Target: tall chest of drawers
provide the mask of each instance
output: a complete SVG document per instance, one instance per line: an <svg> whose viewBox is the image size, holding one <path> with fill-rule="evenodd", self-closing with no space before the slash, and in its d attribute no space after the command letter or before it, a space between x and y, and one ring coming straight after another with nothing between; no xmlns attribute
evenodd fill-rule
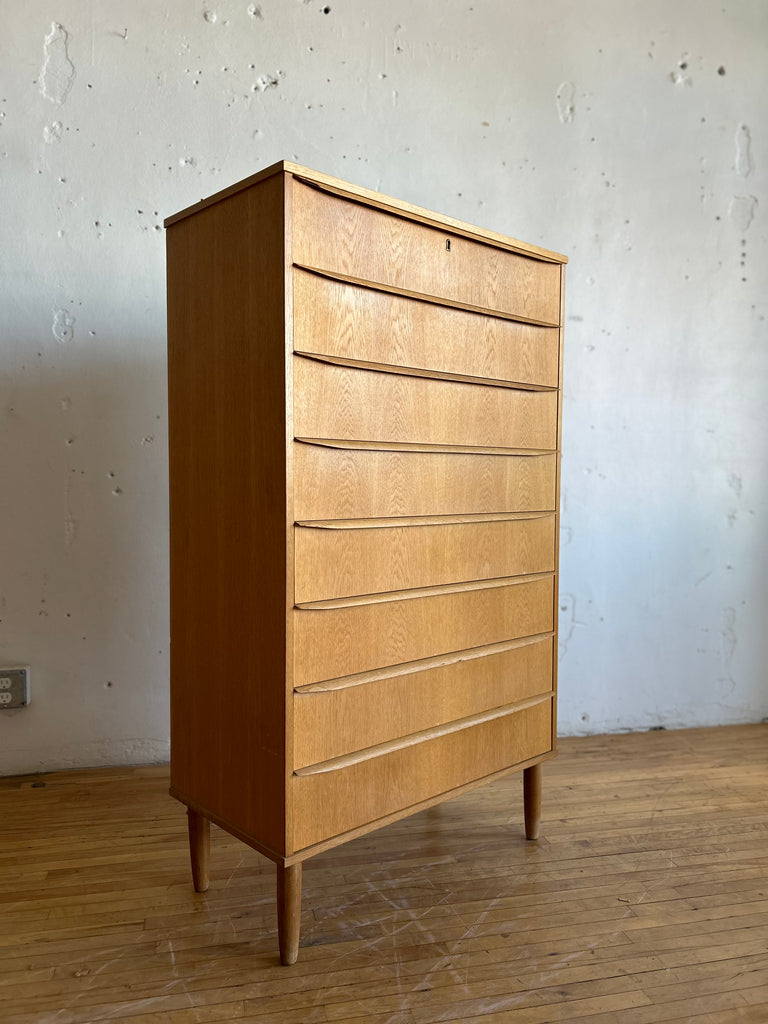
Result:
<svg viewBox="0 0 768 1024"><path fill-rule="evenodd" d="M325 849L513 770L523 771L526 835L537 836L542 763L555 751L557 556L564 257L284 162L167 219L171 570L171 793L187 806L195 888L206 889L210 820L276 862L281 957L286 964L297 959L302 861Z"/></svg>

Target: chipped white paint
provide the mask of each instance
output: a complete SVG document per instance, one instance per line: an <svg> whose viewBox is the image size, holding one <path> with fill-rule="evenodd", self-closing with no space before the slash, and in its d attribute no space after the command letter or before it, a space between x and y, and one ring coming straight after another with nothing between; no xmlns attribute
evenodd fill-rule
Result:
<svg viewBox="0 0 768 1024"><path fill-rule="evenodd" d="M46 143L51 144L61 141L63 130L63 126L61 122L57 120L48 125L45 126L43 130L43 137Z"/></svg>
<svg viewBox="0 0 768 1024"><path fill-rule="evenodd" d="M555 98L559 118L562 124L568 123L573 121L575 114L575 88L573 83L567 81L561 83L557 90Z"/></svg>
<svg viewBox="0 0 768 1024"><path fill-rule="evenodd" d="M739 230L743 233L747 231L753 220L758 203L757 196L749 196L735 196L730 199L728 210L728 214L730 218Z"/></svg>
<svg viewBox="0 0 768 1024"><path fill-rule="evenodd" d="M65 544L68 548L75 540L77 535L78 523L67 510L64 519L64 538Z"/></svg>
<svg viewBox="0 0 768 1024"><path fill-rule="evenodd" d="M60 309L54 312L52 327L52 332L57 341L63 344L71 341L74 336L74 329L75 318L65 309Z"/></svg>
<svg viewBox="0 0 768 1024"><path fill-rule="evenodd" d="M263 92L269 89L277 87L281 78L285 75L285 71L279 70L274 74L265 73L258 76L253 86L253 91Z"/></svg>
<svg viewBox="0 0 768 1024"><path fill-rule="evenodd" d="M670 79L676 86L693 87L693 81L692 77L688 72L690 55L686 53L681 56L678 62L677 66L670 74Z"/></svg>
<svg viewBox="0 0 768 1024"><path fill-rule="evenodd" d="M45 98L59 105L64 103L71 88L75 73L75 69L68 55L68 34L61 24L53 22L49 34L45 37L43 49L44 53L43 62L40 77L40 90Z"/></svg>
<svg viewBox="0 0 768 1024"><path fill-rule="evenodd" d="M750 130L747 125L742 123L738 127L736 131L735 142L735 169L740 176L747 177L753 172L753 167L751 150L752 142Z"/></svg>
<svg viewBox="0 0 768 1024"><path fill-rule="evenodd" d="M575 732L752 721L768 715L768 634L763 621L768 599L768 436L764 428L768 345L765 94L768 5L761 0L684 0L606 5L605 0L463 4L432 0L352 3L348 0L171 0L155 5L62 0L41 19L39 5L5 4L4 39L13 41L0 92L0 170L4 203L0 274L3 350L0 392L0 660L34 665L36 684L31 707L0 721L0 771L165 758L168 750L168 642L164 216L283 157L569 254L566 348L561 583L563 597L560 730Z"/></svg>

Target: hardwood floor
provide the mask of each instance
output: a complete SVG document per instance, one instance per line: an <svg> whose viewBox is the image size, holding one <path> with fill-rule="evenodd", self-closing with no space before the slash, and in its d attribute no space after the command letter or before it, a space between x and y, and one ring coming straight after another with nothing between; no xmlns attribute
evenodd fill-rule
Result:
<svg viewBox="0 0 768 1024"><path fill-rule="evenodd" d="M691 1021L695 1024L766 1024L768 1020L768 724L561 740L559 757L544 766L542 837L535 843L524 840L521 776L513 776L312 859L304 867L301 959L293 968L278 965L274 865L213 827L209 891L193 893L184 809L168 797L166 766L80 771L0 780L0 1018L4 1024L90 1024L99 1020L135 1024L208 1024L220 1021L253 1021L262 1024L432 1024L436 1022L535 1024L558 1022L640 1024Z"/></svg>

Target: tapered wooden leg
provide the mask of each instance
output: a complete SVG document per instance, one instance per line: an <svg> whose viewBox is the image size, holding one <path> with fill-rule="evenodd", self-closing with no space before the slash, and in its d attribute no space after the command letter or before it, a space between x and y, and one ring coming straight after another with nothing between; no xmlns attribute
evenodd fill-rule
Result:
<svg viewBox="0 0 768 1024"><path fill-rule="evenodd" d="M301 899L302 863L297 863L286 867L277 864L277 897L279 946L281 963L285 965L293 965L298 957L300 929Z"/></svg>
<svg viewBox="0 0 768 1024"><path fill-rule="evenodd" d="M188 824L190 855L194 888L198 893L207 891L209 884L210 825L210 821L202 815L188 807Z"/></svg>
<svg viewBox="0 0 768 1024"><path fill-rule="evenodd" d="M538 840L541 814L542 776L542 763L524 769L523 774L524 804L524 811L526 838L530 840Z"/></svg>

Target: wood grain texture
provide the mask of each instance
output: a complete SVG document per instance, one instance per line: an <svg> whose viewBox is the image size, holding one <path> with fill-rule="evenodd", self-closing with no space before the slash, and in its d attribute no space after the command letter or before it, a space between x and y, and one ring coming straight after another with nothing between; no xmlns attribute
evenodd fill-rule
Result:
<svg viewBox="0 0 768 1024"><path fill-rule="evenodd" d="M339 529L296 526L295 532L295 603L460 582L552 571L554 567L554 515L525 519L429 525Z"/></svg>
<svg viewBox="0 0 768 1024"><path fill-rule="evenodd" d="M555 501L556 517L555 544L555 589L553 609L553 628L557 634L559 627L559 578L561 483L563 412L564 393L563 389L564 357L565 291L565 266L560 267L560 324L558 348L558 403L557 430L556 489ZM558 703L556 699L553 703L552 737L553 751L557 746L557 725ZM557 695L558 689L558 664L556 658L553 667L553 689Z"/></svg>
<svg viewBox="0 0 768 1024"><path fill-rule="evenodd" d="M516 511L553 510L555 500L555 456L512 456L427 452L342 450L297 442L294 452L294 489L295 515L298 520L335 518L407 516Z"/></svg>
<svg viewBox="0 0 768 1024"><path fill-rule="evenodd" d="M296 436L515 448L555 449L557 445L557 393L490 387L474 384L379 372L330 364L297 356L294 360L294 429Z"/></svg>
<svg viewBox="0 0 768 1024"><path fill-rule="evenodd" d="M370 761L439 739L504 718L545 702L551 702L554 693L550 689L527 699L491 709L403 736L391 739L367 748L358 749L331 759L295 769L295 777L306 777L321 774L335 773L357 765L364 761Z"/></svg>
<svg viewBox="0 0 768 1024"><path fill-rule="evenodd" d="M192 872L193 886L196 892L206 892L209 886L210 836L210 820L191 808L187 809L190 856Z"/></svg>
<svg viewBox="0 0 768 1024"><path fill-rule="evenodd" d="M378 283L482 310L489 310L545 324L558 325L560 266L468 239L320 191L296 181L294 191L295 217L293 239L293 259L296 264L330 273L339 273L364 281Z"/></svg>
<svg viewBox="0 0 768 1024"><path fill-rule="evenodd" d="M172 794L189 806L195 883L204 886L207 821L224 828L278 863L282 960L292 964L297 954L300 905L299 861L504 772L531 768L554 753L552 694L561 365L558 326L562 321L561 258L310 172L311 186L281 164L168 220L172 603Z"/></svg>
<svg viewBox="0 0 768 1024"><path fill-rule="evenodd" d="M398 214L442 230L447 227L463 236L556 263L568 263L566 256L521 240L420 207L398 198L388 196L381 193L305 167L292 161L282 160L260 171L165 219L164 223L166 227L267 178L284 172L322 189L355 201L362 201L371 206Z"/></svg>
<svg viewBox="0 0 768 1024"><path fill-rule="evenodd" d="M0 903L2 914L0 973L3 1024L36 1024L53 1019L75 1024L198 1024L219 1021L339 1021L372 1024L501 1019L507 1024L552 1020L598 1024L764 1024L767 1016L768 868L768 724L560 739L558 758L546 762L541 840L525 842L520 774L508 776L310 859L303 866L302 948L299 962L288 971L278 963L274 865L218 828L212 828L211 886L205 895L195 894L189 883L186 815L168 795L168 765L77 770L0 779Z"/></svg>
<svg viewBox="0 0 768 1024"><path fill-rule="evenodd" d="M295 682L297 686L441 654L544 632L552 627L552 577L530 581L506 583L479 589L467 589L407 599L318 610L298 609L295 613Z"/></svg>
<svg viewBox="0 0 768 1024"><path fill-rule="evenodd" d="M300 862L286 867L279 864L276 867L276 878L278 921L278 940L281 963L286 966L292 965L297 961L299 948L302 886L302 866Z"/></svg>
<svg viewBox="0 0 768 1024"><path fill-rule="evenodd" d="M286 545L284 247L283 180L276 177L173 226L167 233L171 579L171 690L172 784L174 789L280 852L285 844L285 625Z"/></svg>
<svg viewBox="0 0 768 1024"><path fill-rule="evenodd" d="M416 803L434 794L444 792L550 750L551 700L521 711L333 771L294 778L294 834L297 848L308 846Z"/></svg>
<svg viewBox="0 0 768 1024"><path fill-rule="evenodd" d="M558 329L537 326L461 310L345 283L295 268L293 274L295 302L294 315L294 343L296 351L434 373L446 373L468 378L554 387L558 384Z"/></svg>
<svg viewBox="0 0 768 1024"><path fill-rule="evenodd" d="M533 841L539 838L542 803L542 787L543 771L541 763L527 768L523 772L524 815L526 838Z"/></svg>
<svg viewBox="0 0 768 1024"><path fill-rule="evenodd" d="M422 662L401 666L399 674L375 678L351 686L295 693L294 768L300 768L524 699L549 690L552 676L552 637L545 637L535 642L500 650L480 647L465 651L461 660L436 665ZM387 708L386 716L381 714L381 708Z"/></svg>

